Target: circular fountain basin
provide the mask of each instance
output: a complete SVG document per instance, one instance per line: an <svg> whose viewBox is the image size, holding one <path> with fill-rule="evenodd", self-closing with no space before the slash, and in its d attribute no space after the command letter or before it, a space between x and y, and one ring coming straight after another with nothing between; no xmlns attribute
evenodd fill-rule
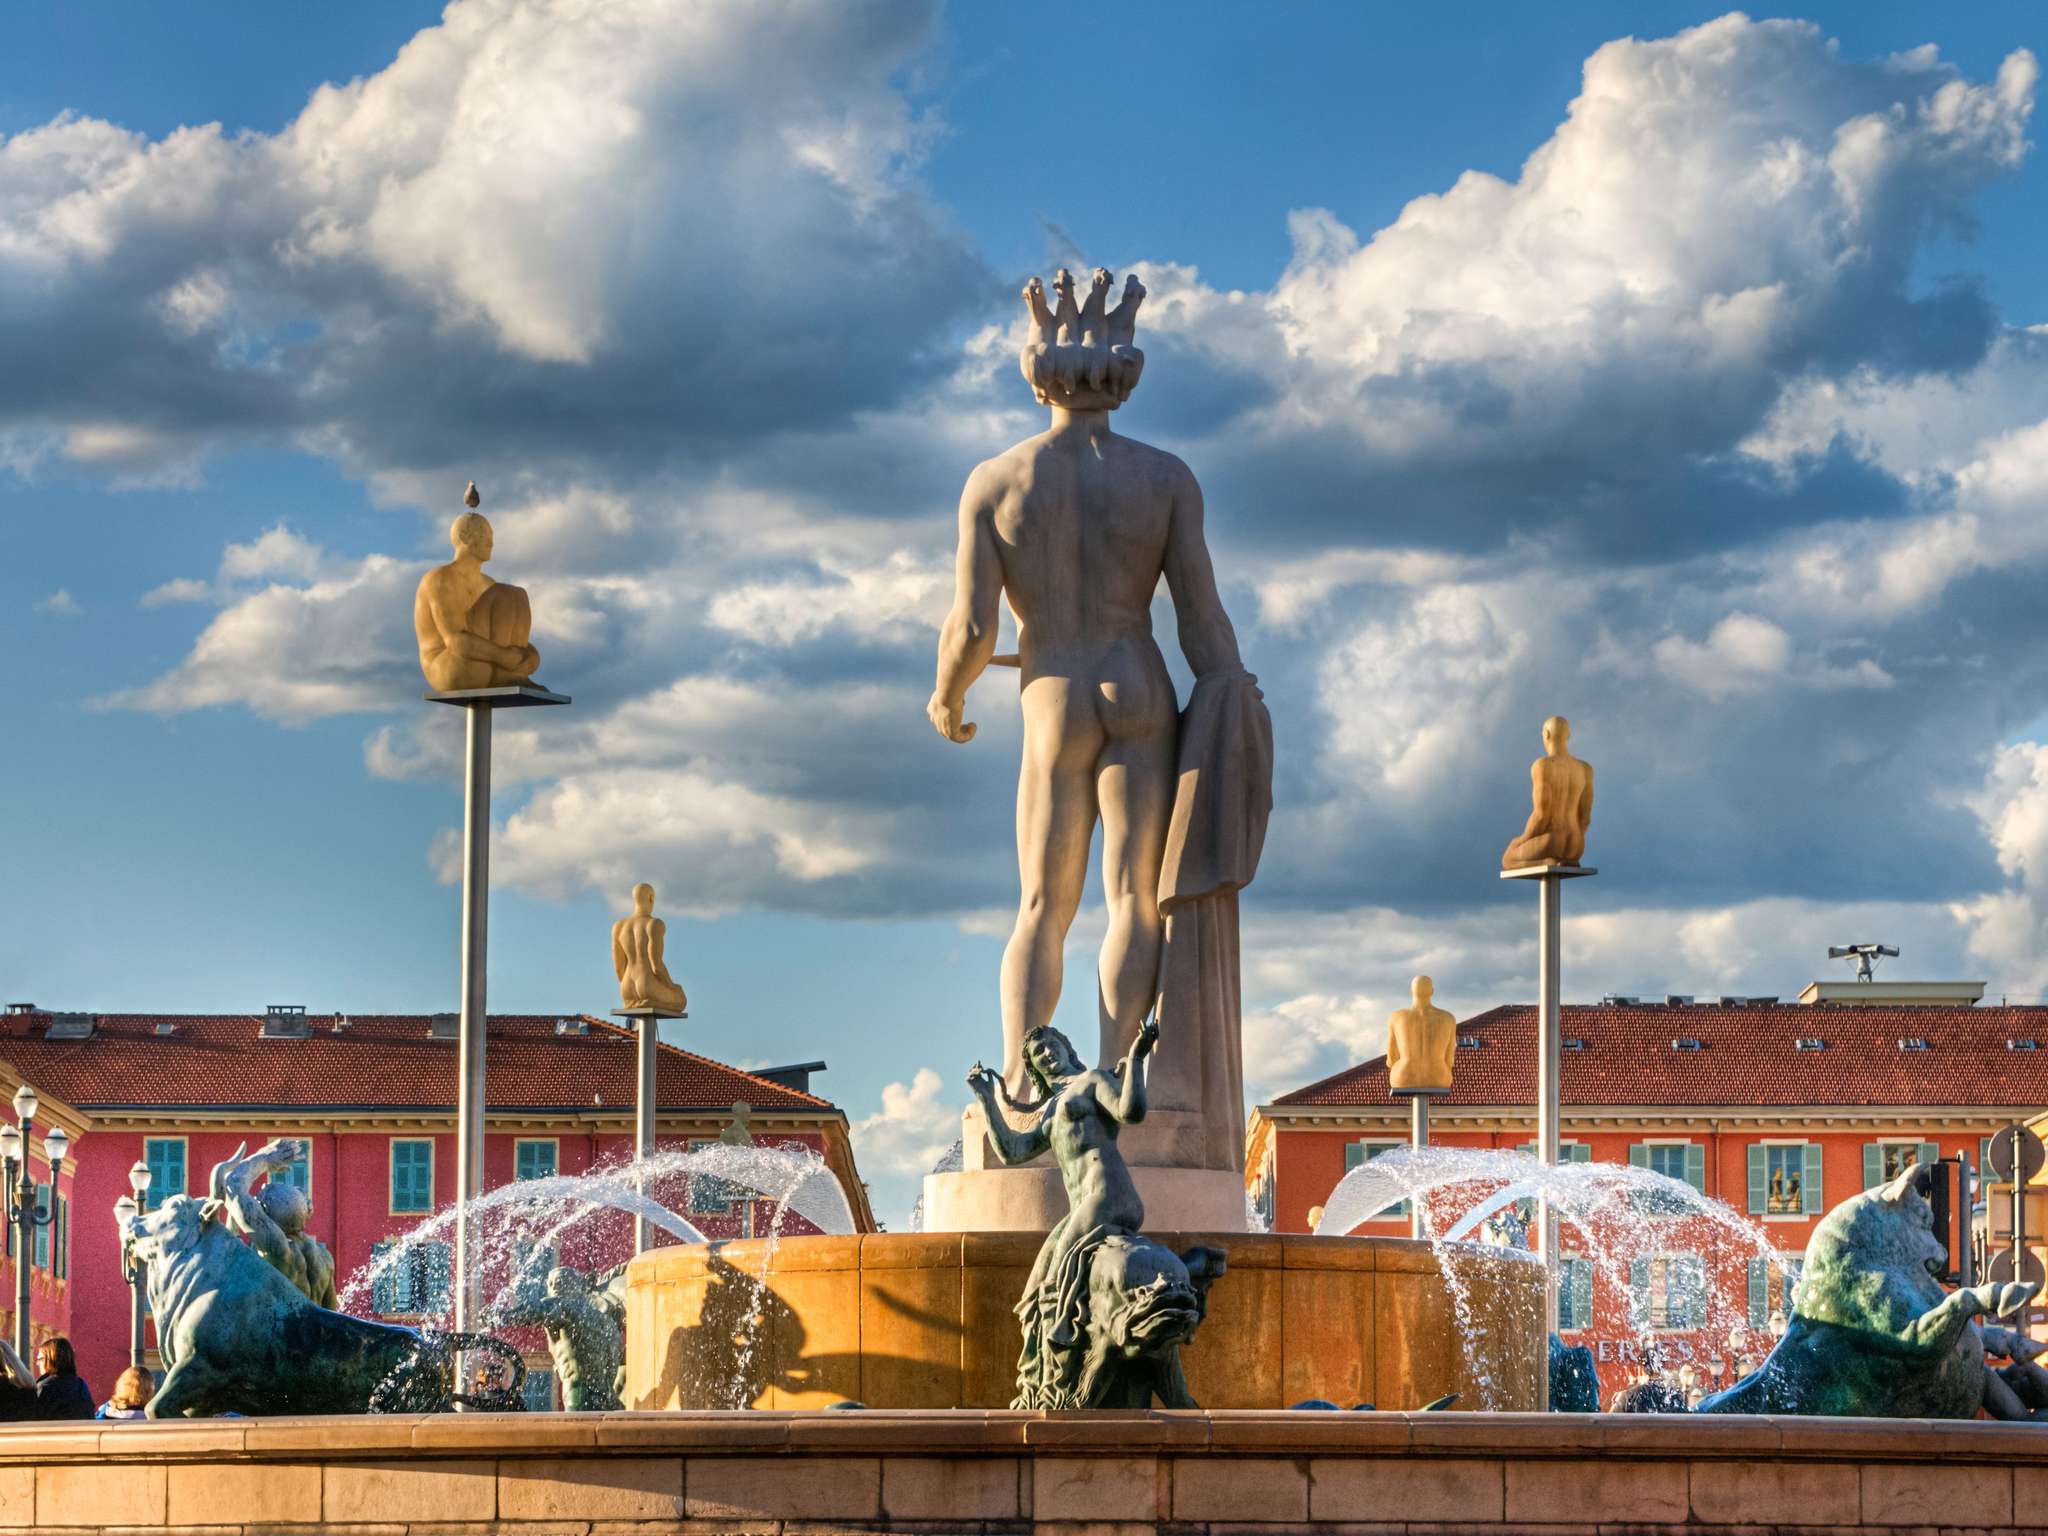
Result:
<svg viewBox="0 0 2048 1536"><path fill-rule="evenodd" d="M1021 1337L1015 1306L1042 1240L1036 1234L885 1234L792 1237L657 1248L632 1260L627 1277L627 1408L820 1408L848 1398L874 1408L1001 1408L1011 1401ZM1460 1409L1530 1410L1537 1406L1538 1364L1544 1360L1542 1270L1526 1258L1459 1244L1452 1286L1427 1242L1388 1238L1154 1233L1177 1252L1199 1241L1226 1250L1229 1269L1210 1292L1207 1317L1182 1358L1190 1390L1204 1408L1278 1408L1309 1399L1409 1411L1454 1392Z"/></svg>

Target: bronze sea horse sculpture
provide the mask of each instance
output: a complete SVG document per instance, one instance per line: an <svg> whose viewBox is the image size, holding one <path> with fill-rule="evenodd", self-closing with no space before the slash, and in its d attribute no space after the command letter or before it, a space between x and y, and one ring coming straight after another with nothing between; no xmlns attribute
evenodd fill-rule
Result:
<svg viewBox="0 0 2048 1536"><path fill-rule="evenodd" d="M967 1082L984 1107L997 1154L1005 1164L1021 1164L1050 1149L1061 1174L1070 1209L1047 1234L1017 1308L1024 1336L1013 1408L1038 1410L1145 1408L1156 1398L1166 1408L1194 1408L1178 1356L1204 1316L1208 1289L1226 1268L1221 1249L1198 1245L1179 1255L1141 1233L1144 1206L1116 1142L1121 1128L1145 1118L1147 1061L1158 1041L1157 1019L1147 1019L1115 1070L1087 1069L1064 1033L1048 1025L1032 1029L1023 1039L1023 1064L1039 1095L1033 1102L1018 1103L996 1073L977 1062Z"/></svg>

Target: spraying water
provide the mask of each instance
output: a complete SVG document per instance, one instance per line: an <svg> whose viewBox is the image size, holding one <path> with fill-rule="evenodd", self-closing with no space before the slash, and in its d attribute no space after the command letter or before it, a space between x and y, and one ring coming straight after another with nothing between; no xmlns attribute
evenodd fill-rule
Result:
<svg viewBox="0 0 2048 1536"><path fill-rule="evenodd" d="M627 1217L639 1215L685 1244L707 1242L704 1232L667 1202L680 1199L698 1211L727 1211L736 1203L758 1200L772 1204L765 1226L772 1245L792 1215L827 1234L851 1234L855 1222L837 1178L818 1155L809 1148L718 1144L685 1151L662 1151L644 1159L597 1168L587 1173L517 1181L488 1192L469 1204L479 1247L477 1269L484 1278L487 1304L531 1270L565 1263L598 1272L615 1266L631 1253ZM344 1311L399 1311L432 1316L452 1311L453 1298L447 1271L456 1215L453 1205L383 1246L371 1263L356 1271L340 1294Z"/></svg>
<svg viewBox="0 0 2048 1536"><path fill-rule="evenodd" d="M1763 1226L1681 1180L1641 1167L1596 1163L1546 1164L1523 1152L1430 1146L1394 1149L1348 1171L1326 1202L1318 1234L1342 1235L1413 1200L1467 1337L1471 1339L1468 1272L1475 1254L1527 1251L1536 1200L1546 1198L1558 1215L1564 1284L1578 1291L1562 1299L1567 1308L1584 1308L1596 1285L1629 1299L1628 1318L1644 1362L1656 1362L1684 1337L1688 1356L1696 1338L1712 1358L1749 1330L1748 1298L1719 1294L1709 1278L1740 1258L1776 1264L1781 1258ZM1473 1360L1484 1406L1492 1406L1490 1363Z"/></svg>

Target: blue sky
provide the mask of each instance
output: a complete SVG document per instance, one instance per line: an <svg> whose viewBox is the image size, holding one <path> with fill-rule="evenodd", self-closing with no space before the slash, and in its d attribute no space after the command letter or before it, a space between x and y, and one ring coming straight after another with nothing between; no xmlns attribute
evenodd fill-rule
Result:
<svg viewBox="0 0 2048 1536"><path fill-rule="evenodd" d="M1579 887L1568 991L1794 991L1828 942L1872 936L1907 947L1906 969L1979 976L2015 999L2048 991L2048 787L2041 511L2048 489L2048 209L2030 115L2047 26L2031 5L1807 7L1808 30L1678 6L1502 7L1475 20L1414 7L1131 6L1089 31L1019 8L617 6L602 26L509 0L454 8L75 5L12 12L0 56L1 636L18 662L6 700L0 993L66 1009L437 1009L455 997L453 723L415 702L404 602L472 475L498 521L500 574L534 586L547 679L579 702L505 748L491 999L500 1010L602 1010L611 996L603 930L636 877L659 883L694 1016L677 1038L734 1061L828 1059L885 1211L898 1212L994 1031L994 967L1015 885L1007 841L1015 707L984 682L974 747L947 750L921 720L958 482L1035 420L1014 366L1017 283L1061 263L1145 271L1147 379L1116 425L1181 452L1205 483L1226 599L1274 707L1282 764L1274 842L1247 909L1247 1008L1256 1090L1286 1088L1366 1054L1415 968L1463 1012L1527 993L1526 919L1490 878L1542 715L1565 708L1602 777L1598 891ZM1088 976L1085 912L1068 975Z"/></svg>

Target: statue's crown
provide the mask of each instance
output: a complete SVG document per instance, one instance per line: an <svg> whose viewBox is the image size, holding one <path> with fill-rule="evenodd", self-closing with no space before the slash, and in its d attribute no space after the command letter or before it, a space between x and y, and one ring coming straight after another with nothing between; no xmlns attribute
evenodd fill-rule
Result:
<svg viewBox="0 0 2048 1536"><path fill-rule="evenodd" d="M1088 297L1077 307L1072 274L1062 267L1054 278L1055 306L1048 309L1043 283L1034 274L1022 292L1029 320L1028 334L1019 355L1020 370L1040 403L1081 410L1117 408L1128 398L1142 371L1145 356L1133 343L1137 311L1147 292L1134 274L1126 278L1123 294L1113 310L1107 307L1107 295L1115 279L1105 268L1094 268Z"/></svg>

